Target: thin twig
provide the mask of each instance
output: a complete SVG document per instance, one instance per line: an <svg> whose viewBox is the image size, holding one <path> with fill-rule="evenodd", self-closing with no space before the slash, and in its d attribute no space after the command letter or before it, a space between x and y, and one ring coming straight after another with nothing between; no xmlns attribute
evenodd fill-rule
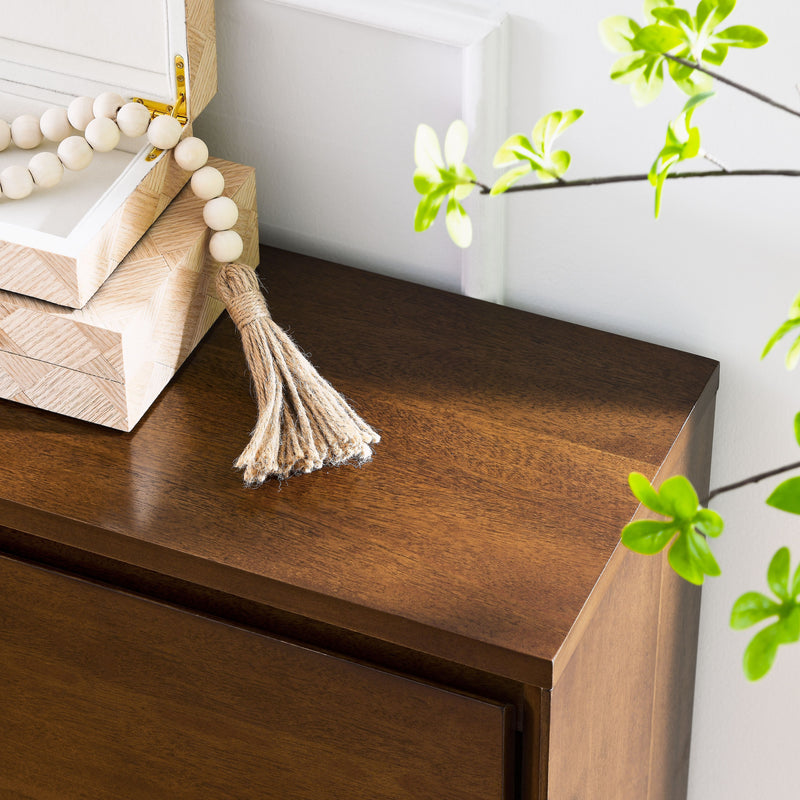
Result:
<svg viewBox="0 0 800 800"><path fill-rule="evenodd" d="M748 478L715 489L710 491L703 505L707 505L713 498L723 493L729 492L747 485L757 483L767 478L800 468L800 462L795 462L790 464L754 475Z"/></svg>
<svg viewBox="0 0 800 800"><path fill-rule="evenodd" d="M664 57L670 60L682 65L706 74L717 80L753 97L767 104L780 109L796 116L800 116L800 111L783 104L757 91L751 89L701 65L678 56L672 55L668 53L663 53Z"/></svg>
<svg viewBox="0 0 800 800"><path fill-rule="evenodd" d="M636 174L605 176L560 182L527 184L513 186L507 189L504 194L519 192L535 191L619 183L648 181L649 177L645 172ZM744 169L743 170L695 171L671 173L667 176L667 180L673 180L687 178L694 178L748 176L771 176L800 177L800 170ZM490 188L484 184L476 182L482 195L490 193Z"/></svg>

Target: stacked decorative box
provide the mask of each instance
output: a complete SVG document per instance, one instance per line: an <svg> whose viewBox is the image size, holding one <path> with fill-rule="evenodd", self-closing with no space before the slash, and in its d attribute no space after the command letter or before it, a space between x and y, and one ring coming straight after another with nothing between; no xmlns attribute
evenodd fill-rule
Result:
<svg viewBox="0 0 800 800"><path fill-rule="evenodd" d="M145 139L124 139L116 151L95 155L89 168L70 174L56 187L18 201L0 198L0 397L123 430L131 430L221 312L224 304L213 293L217 265L208 253L208 231L202 217L203 204L185 184L190 176L175 163L171 153L156 154ZM50 106L66 106L74 97L112 90L127 98L143 98L160 113L185 113L184 135L190 134L192 122L216 93L216 57L213 0L86 0L77 19L74 4L27 0L5 15L0 43L0 117L9 121L23 113L39 115ZM245 242L241 262L255 267L258 258L255 177L252 168L213 159L209 162L225 175L225 194L235 199L240 211L236 228ZM12 163L27 164L30 153L12 146L0 154L0 170Z"/></svg>

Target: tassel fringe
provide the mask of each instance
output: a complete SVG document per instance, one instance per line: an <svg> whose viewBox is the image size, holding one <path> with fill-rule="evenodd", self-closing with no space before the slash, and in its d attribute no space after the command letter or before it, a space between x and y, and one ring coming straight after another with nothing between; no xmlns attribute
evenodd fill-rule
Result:
<svg viewBox="0 0 800 800"><path fill-rule="evenodd" d="M372 445L380 441L380 436L355 413L344 398L316 370L303 355L291 339L271 318L254 270L249 267L233 263L221 267L216 280L216 288L241 336L244 352L252 378L258 406L258 418L248 445L235 462L235 467L244 470L244 483L256 486L271 478L285 479L293 474L313 472L327 464L340 465L352 460L362 464L372 458Z"/></svg>

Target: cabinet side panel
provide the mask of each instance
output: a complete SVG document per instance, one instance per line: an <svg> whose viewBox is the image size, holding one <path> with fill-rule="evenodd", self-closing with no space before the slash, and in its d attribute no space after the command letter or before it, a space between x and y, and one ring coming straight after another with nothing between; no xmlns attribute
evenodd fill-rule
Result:
<svg viewBox="0 0 800 800"><path fill-rule="evenodd" d="M686 797L687 791L701 590L683 580L665 563L662 575L657 668L653 720L650 778L648 800L678 800ZM707 494L715 410L713 402L699 417L690 417L684 433L691 444L687 448L675 450L665 466L664 474L683 473L692 481L701 497Z"/></svg>
<svg viewBox="0 0 800 800"><path fill-rule="evenodd" d="M576 798L647 798L650 737L657 644L661 559L643 558L621 548L613 556L621 561L614 575L614 581L597 608L594 618L552 692L549 740L548 799L553 800L572 800Z"/></svg>
<svg viewBox="0 0 800 800"><path fill-rule="evenodd" d="M668 563L666 551L657 556L644 557L619 546L594 592L599 599L584 610L592 616L579 630L585 631L567 658L552 693L547 797L551 800L572 800L576 798L647 798L651 800L679 800L686 796L699 610L699 590L676 577ZM714 412L713 389L711 385L692 412L654 481L656 485L674 473L689 476L701 494L707 490Z"/></svg>

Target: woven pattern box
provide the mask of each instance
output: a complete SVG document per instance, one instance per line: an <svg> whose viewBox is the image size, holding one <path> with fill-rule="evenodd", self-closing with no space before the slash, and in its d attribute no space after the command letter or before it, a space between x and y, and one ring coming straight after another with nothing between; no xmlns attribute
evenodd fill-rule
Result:
<svg viewBox="0 0 800 800"><path fill-rule="evenodd" d="M48 107L66 107L76 96L94 97L106 91L116 91L127 100L136 97L167 105L177 103L182 92L186 98L187 135L192 123L216 92L217 82L214 0L84 0L79 5L48 0L25 0L4 12L0 35L0 117L9 122L21 114L41 115ZM0 199L0 288L73 308L83 306L185 184L189 176L170 158L147 159L152 150L145 138L124 139L114 152L96 154L88 168L66 175L60 185L17 201ZM0 170L12 164L27 165L31 152L12 146L0 153ZM55 143L42 148L55 151Z"/></svg>
<svg viewBox="0 0 800 800"><path fill-rule="evenodd" d="M0 397L122 430L131 430L224 308L215 294L214 282L219 266L208 253L209 232L202 218L203 204L185 187L82 310L66 308L18 294L0 291ZM254 169L216 159L208 161L225 175L226 194L235 200L241 212L235 229L245 241L241 262L254 266L258 263L258 242L255 179Z"/></svg>

